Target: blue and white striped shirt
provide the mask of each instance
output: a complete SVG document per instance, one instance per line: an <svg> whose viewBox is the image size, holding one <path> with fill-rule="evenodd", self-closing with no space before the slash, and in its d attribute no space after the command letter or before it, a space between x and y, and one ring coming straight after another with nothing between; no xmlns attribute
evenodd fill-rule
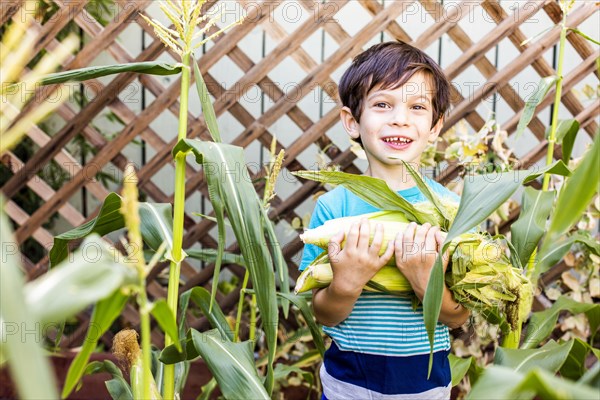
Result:
<svg viewBox="0 0 600 400"><path fill-rule="evenodd" d="M334 343L325 356L325 367L321 372L325 394L330 398L332 394L343 399L343 393L351 394L361 387L369 392L369 398L403 398L394 396L404 394L449 397L450 374L447 357L450 347L448 328L439 322L436 328L434 344L435 358L432 375L427 381L427 363L430 349L421 306L413 310L411 299L382 293L363 292L346 320L334 327L323 327L324 331L332 338ZM308 227L314 228L331 219L366 214L378 210L343 187L339 186L319 198ZM300 270L306 268L323 250L313 245L305 245ZM441 197L446 197L458 202L458 196L433 180L426 178L428 186ZM427 200L417 187L397 192L412 204ZM365 371L365 365L383 365L387 372L379 371L374 377ZM419 376L396 383L395 374L407 376L408 371ZM383 375L389 377L382 382Z"/></svg>

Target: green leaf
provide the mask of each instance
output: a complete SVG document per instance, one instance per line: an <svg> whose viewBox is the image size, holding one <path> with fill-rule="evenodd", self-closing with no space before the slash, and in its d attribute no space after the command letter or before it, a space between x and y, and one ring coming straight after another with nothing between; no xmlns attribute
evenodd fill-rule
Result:
<svg viewBox="0 0 600 400"><path fill-rule="evenodd" d="M596 45L600 45L600 42L596 40L585 34L579 30L575 28L568 28L568 30L572 31L586 39L596 44Z"/></svg>
<svg viewBox="0 0 600 400"><path fill-rule="evenodd" d="M195 84L199 97L205 121L210 134L214 142L218 143L222 142L213 105L210 100L209 93L194 55L192 54L192 62L194 69Z"/></svg>
<svg viewBox="0 0 600 400"><path fill-rule="evenodd" d="M179 351L183 351L179 342L178 328L176 322L175 317L172 312L167 303L164 299L160 299L152 304L151 313L156 320L163 331L172 339L174 344Z"/></svg>
<svg viewBox="0 0 600 400"><path fill-rule="evenodd" d="M472 363L476 363L476 359L472 356L467 358L462 358L458 357L453 354L449 354L448 358L449 358L452 380L452 388L460 383L471 367Z"/></svg>
<svg viewBox="0 0 600 400"><path fill-rule="evenodd" d="M211 263L215 263L217 255L217 250L213 249L186 249L185 252L189 258L192 258ZM241 266L245 266L245 262L242 256L234 253L224 252L222 258L222 262L229 264L236 264Z"/></svg>
<svg viewBox="0 0 600 400"><path fill-rule="evenodd" d="M513 349L500 347L496 349L494 360L494 364L513 368L516 372L526 373L536 368L540 367L554 373L558 372L568 358L573 348L574 342L573 340L559 344L551 340L540 348L530 349Z"/></svg>
<svg viewBox="0 0 600 400"><path fill-rule="evenodd" d="M84 372L83 376L99 373L107 373L111 375L112 379L104 383L112 399L133 400L133 394L129 385L123 377L121 370L110 360L105 360L103 361L93 361L88 364Z"/></svg>
<svg viewBox="0 0 600 400"><path fill-rule="evenodd" d="M211 378L209 382L202 386L200 395L198 396L196 400L208 400L210 399L212 394L217 387L217 382L214 377L212 378Z"/></svg>
<svg viewBox="0 0 600 400"><path fill-rule="evenodd" d="M133 394L130 387L127 383L123 378L113 378L113 379L106 381L105 385L110 395L113 400L134 400Z"/></svg>
<svg viewBox="0 0 600 400"><path fill-rule="evenodd" d="M572 348L567 358L559 371L562 376L573 380L577 380L583 377L587 371L586 364L586 360L589 353L592 349L592 354L595 354L598 360L598 356L593 351L594 349L587 343L578 338L570 340L573 342Z"/></svg>
<svg viewBox="0 0 600 400"><path fill-rule="evenodd" d="M214 209L213 193L219 193L236 238L238 242L257 295L257 304L260 311L263 329L269 354L269 361L265 386L270 394L273 386L273 359L277 343L278 312L275 289L273 261L268 247L265 243L261 212L262 204L248 176L244 160L244 150L239 147L225 144L183 139L174 147L173 154L186 153L193 150L198 162L202 163Z"/></svg>
<svg viewBox="0 0 600 400"><path fill-rule="evenodd" d="M2 326L2 334L0 342L0 352L2 360L9 363L11 377L17 390L19 398L30 399L57 398L56 384L53 371L41 345L38 334L24 334L39 331L39 322L29 310L24 294L24 279L22 271L19 246L12 234L11 224L5 214L3 199L0 195L0 235L2 242L2 255L0 263L1 278L0 283L0 318Z"/></svg>
<svg viewBox="0 0 600 400"><path fill-rule="evenodd" d="M70 366L65 381L62 393L62 398L68 397L78 383L82 376L87 365L90 356L96 348L97 343L112 324L121 313L127 301L128 297L118 290L109 297L97 303L92 314L87 332L82 347Z"/></svg>
<svg viewBox="0 0 600 400"><path fill-rule="evenodd" d="M291 294L290 291L289 272L287 263L284 258L278 239L275 233L273 223L269 218L266 210L262 207L262 222L264 225L264 230L268 240L268 244L272 254L276 272L279 283L280 290L282 293ZM289 300L283 296L281 304L284 317L287 319L289 310Z"/></svg>
<svg viewBox="0 0 600 400"><path fill-rule="evenodd" d="M363 175L358 175L335 171L297 171L292 173L301 178L338 185L342 185L347 189L368 203L379 209L388 210L402 211L410 221L421 223L429 222L433 225L437 225L435 217L425 213L421 212L412 204L390 189L384 180Z"/></svg>
<svg viewBox="0 0 600 400"><path fill-rule="evenodd" d="M254 365L253 342L247 341L240 343L234 343L224 339L218 331L214 329L207 332L201 333L192 329L192 335L194 343L212 374L215 378L224 397L230 399L270 399L269 395L265 389Z"/></svg>
<svg viewBox="0 0 600 400"><path fill-rule="evenodd" d="M305 298L295 295L286 293L282 293L278 292L277 295L288 300L294 304L300 311L304 318L307 324L316 347L320 353L322 358L323 356L324 358L325 348L321 330L314 320L313 314Z"/></svg>
<svg viewBox="0 0 600 400"><path fill-rule="evenodd" d="M530 172L526 178L524 179L523 183L526 184L538 178L546 173L550 173L563 176L570 176L571 172L566 164L562 160L558 160L553 163L547 166L542 167L538 170Z"/></svg>
<svg viewBox="0 0 600 400"><path fill-rule="evenodd" d="M533 313L529 321L526 334L521 347L524 349L530 349L535 347L542 341L548 337L556 325L559 313L564 310L574 314L585 313L590 324L590 331L595 332L598 328L600 321L600 304L581 303L564 296L560 296L551 307L543 311Z"/></svg>
<svg viewBox="0 0 600 400"><path fill-rule="evenodd" d="M579 232L576 232L569 236L562 237L554 242L553 246L548 246L547 248L543 248L538 255L538 256L535 268L538 274L544 273L559 262L570 249L575 242L579 242L587 246L590 251L596 255L600 255L600 249L597 242L590 237Z"/></svg>
<svg viewBox="0 0 600 400"><path fill-rule="evenodd" d="M120 211L121 203L121 197L115 193L110 193L105 199L97 216L93 219L69 231L55 237L53 246L49 254L50 264L53 266L68 257L68 242L81 239L93 233L103 236L114 231L124 228L124 220ZM141 202L139 208L141 223L140 229L143 238L147 245L156 251L163 242L167 243L166 259L171 259L172 239L172 212L171 205L166 203L149 203Z"/></svg>
<svg viewBox="0 0 600 400"><path fill-rule="evenodd" d="M557 198L555 211L553 214L549 228L543 243L541 252L545 253L549 248L553 247L557 239L561 236L575 223L580 219L581 215L589 204L598 190L600 179L600 135L596 135L592 146L586 153L581 162L567 180Z"/></svg>
<svg viewBox="0 0 600 400"><path fill-rule="evenodd" d="M172 344L166 347L160 352L159 361L161 361L161 365L164 364L176 364L185 361L190 361L195 359L200 356L194 345L192 336L190 331L187 336L180 340L179 343L182 349L180 352L175 345L176 344Z"/></svg>
<svg viewBox="0 0 600 400"><path fill-rule="evenodd" d="M552 373L540 368L532 370L525 374L516 371L508 367L494 365L489 367L467 395L467 399L480 400L488 399L493 400L531 399L535 398L548 399L593 399L598 397L597 389L562 378L556 376Z"/></svg>
<svg viewBox="0 0 600 400"><path fill-rule="evenodd" d="M444 283L444 276L441 255L445 253L453 239L473 228L482 222L511 196L530 172L526 171L513 171L508 173L495 175L491 178L486 175L470 176L465 179L465 184L458 211L454 221L451 226L441 251L433 267L423 300L424 320L430 343L430 348L433 352L434 334L441 308ZM433 358L430 356L429 371L431 371Z"/></svg>
<svg viewBox="0 0 600 400"><path fill-rule="evenodd" d="M85 240L69 262L65 261L39 278L29 283L25 287L26 300L31 311L43 322L57 322L73 316L80 312L90 305L110 295L116 290L123 286L137 283L137 274L133 268L116 262L115 256L104 241L98 235L92 235Z"/></svg>
<svg viewBox="0 0 600 400"><path fill-rule="evenodd" d="M523 133L525 129L533 118L536 107L541 103L551 88L555 85L558 80L558 76L554 76L542 77L534 94L526 101L524 110L518 124L515 136L518 140Z"/></svg>
<svg viewBox="0 0 600 400"><path fill-rule="evenodd" d="M78 82L110 75L128 72L156 75L172 75L181 72L182 64L170 64L153 61L148 62L142 62L89 67L78 69L54 73L46 75L36 82L37 84L44 85L63 83L73 81ZM6 85L6 88L2 88L2 93L9 89L17 84Z"/></svg>
<svg viewBox="0 0 600 400"><path fill-rule="evenodd" d="M521 213L517 221L511 225L511 241L516 251L518 257L522 265L526 265L532 253L537 246L545 231L546 221L552 209L555 192L551 191L540 191L530 187L526 187L523 194L522 200Z"/></svg>
<svg viewBox="0 0 600 400"><path fill-rule="evenodd" d="M569 119L567 120L560 120L556 129L557 129L555 136L557 144L562 144L562 161L568 164L571 155L575 140L577 134L579 130L580 124L576 119Z"/></svg>
<svg viewBox="0 0 600 400"><path fill-rule="evenodd" d="M451 223L450 215L446 208L435 193L432 191L426 183L416 171L407 163L403 160L401 160L406 170L410 173L417 185L423 195L433 204L435 208L438 212L440 217L440 221L442 221L442 227L447 230Z"/></svg>
<svg viewBox="0 0 600 400"><path fill-rule="evenodd" d="M233 333L227 320L220 307L217 305L210 310L210 303L211 295L204 287L194 287L181 295L181 297L188 296L202 311L209 321L212 327L217 329L221 335L229 340L233 340Z"/></svg>

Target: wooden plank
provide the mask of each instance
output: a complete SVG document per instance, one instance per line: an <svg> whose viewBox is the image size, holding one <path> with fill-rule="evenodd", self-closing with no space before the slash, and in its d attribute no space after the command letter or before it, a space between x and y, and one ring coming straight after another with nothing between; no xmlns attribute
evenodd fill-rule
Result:
<svg viewBox="0 0 600 400"><path fill-rule="evenodd" d="M76 0L74 1L70 1L65 5L63 4L59 10L43 26L39 35L38 35L29 59L30 60L48 45L50 41L55 40L56 35L70 22L73 17L81 12L87 4L89 0Z"/></svg>
<svg viewBox="0 0 600 400"><path fill-rule="evenodd" d="M35 175L43 166L47 160L54 156L61 149L97 115L104 107L108 103L118 96L119 92L134 79L136 74L126 73L118 76L109 84L104 92L80 112L75 119L67 122L66 126L53 136L51 141L31 158L25 165L23 169L23 174L16 175L3 185L2 190L6 197L12 197L26 182L26 177ZM91 62L93 54L88 48L95 47L98 51L112 41L121 30L116 29L106 31L114 33L108 36L100 35L93 39L68 65L68 69L77 67ZM148 59L152 59L162 51L163 47L156 43L138 56L138 61L144 61ZM124 24L120 24L120 20L114 21L124 29ZM40 101L45 98L40 95ZM51 92L48 90L43 93Z"/></svg>
<svg viewBox="0 0 600 400"><path fill-rule="evenodd" d="M475 45L474 44L464 30L458 24L454 24L447 32L449 36L461 50L465 51ZM498 90L501 96L514 111L523 109L524 103L520 98L517 92L509 85L504 85ZM493 64L485 56L473 63L486 79L494 75L497 71ZM432 0L420 0L429 12L434 12L433 17L438 20L444 20L444 14L439 9L439 4ZM543 138L545 130L543 123L535 116L530 123L530 128L539 139ZM453 93L452 98L458 100L457 103L465 99L452 85ZM446 124L443 131L444 132L451 126ZM481 124L477 130L481 129L484 124Z"/></svg>
<svg viewBox="0 0 600 400"><path fill-rule="evenodd" d="M4 208L6 215L20 225L26 224L30 216L18 205L14 201L10 200L6 200ZM53 241L53 237L47 230L42 227L38 227L31 232L31 236L39 243L45 248L49 248ZM23 242L17 239L17 243L20 244Z"/></svg>
<svg viewBox="0 0 600 400"><path fill-rule="evenodd" d="M0 2L0 26L2 26L10 20L19 10L24 2L24 0L4 0Z"/></svg>
<svg viewBox="0 0 600 400"><path fill-rule="evenodd" d="M500 41L509 35L522 23L534 14L547 2L552 0L537 0L533 2L529 1L525 3L513 14L513 18L506 18L502 21L497 26L479 42L472 46L457 59L445 69L447 76L451 79L455 78L469 66L485 55L488 51Z"/></svg>
<svg viewBox="0 0 600 400"><path fill-rule="evenodd" d="M569 41L582 57L584 59L590 56L593 52L593 50L586 40L573 33L571 33L566 36ZM563 91L561 101L574 116L581 111L583 107L575 94L568 91ZM489 1L483 4L486 12L496 21L506 18L506 13L502 7L495 1ZM544 60L546 59L539 57L530 65L542 76L556 75L556 71ZM555 23L559 23L562 19L562 14L558 4L552 2L544 5L544 10ZM530 46L530 44L521 45L522 42L528 38L519 30L521 29L517 29L508 37L518 50L522 52ZM591 137L598 129L598 125L594 122L586 127L586 130ZM596 75L598 70L593 70Z"/></svg>
<svg viewBox="0 0 600 400"><path fill-rule="evenodd" d="M56 193L43 179L32 179L27 182L27 186L43 200L47 201ZM82 224L85 220L85 219L78 210L69 203L66 203L58 209L59 214L63 216L71 225L76 226ZM17 173L23 166L23 162L11 152L4 153L9 157L2 157L2 163L14 173Z"/></svg>
<svg viewBox="0 0 600 400"><path fill-rule="evenodd" d="M448 119L447 124L452 125L456 123L474 109L480 102L484 98L490 95L497 90L497 88L507 84L508 80L515 75L534 60L540 58L546 49L554 44L558 39L560 31L555 28L547 33L544 37L534 44L533 44L510 64L510 68L506 68L491 77L488 81L489 85L485 85L480 89L476 90L470 98L458 104L452 111ZM586 19L594 10L593 4L584 4L569 16L567 22L569 26L577 26L582 21Z"/></svg>

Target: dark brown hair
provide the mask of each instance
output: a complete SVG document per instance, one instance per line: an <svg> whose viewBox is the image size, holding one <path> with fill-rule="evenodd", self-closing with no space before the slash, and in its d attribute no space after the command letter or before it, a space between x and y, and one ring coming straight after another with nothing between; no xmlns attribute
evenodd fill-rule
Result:
<svg viewBox="0 0 600 400"><path fill-rule="evenodd" d="M359 123L363 107L363 102L369 92L376 87L383 89L395 89L400 87L408 81L415 73L422 71L426 73L431 80L435 92L432 99L433 113L432 127L443 117L449 106L450 85L439 65L430 57L422 51L404 42L397 41L395 42L386 42L375 45L355 57L351 65L342 76L339 86L339 94L343 106L349 107L355 120Z"/></svg>

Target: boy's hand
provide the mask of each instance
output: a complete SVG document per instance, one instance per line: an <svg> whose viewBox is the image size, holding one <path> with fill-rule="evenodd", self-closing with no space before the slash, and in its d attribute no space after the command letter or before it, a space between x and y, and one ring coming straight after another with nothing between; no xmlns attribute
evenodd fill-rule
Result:
<svg viewBox="0 0 600 400"><path fill-rule="evenodd" d="M425 293L430 274L446 235L437 226L432 227L428 222L420 226L413 222L411 222L406 229L398 234L394 243L396 264L399 269L402 273L409 281L417 296L422 299ZM447 254L442 257L444 273L448 265L449 258Z"/></svg>
<svg viewBox="0 0 600 400"><path fill-rule="evenodd" d="M370 233L369 219L363 218L360 223L353 224L347 235L343 250L341 244L344 238L344 232L340 231L330 239L328 250L329 257L333 273L333 277L330 287L340 294L358 296L367 282L391 259L394 251L393 241L389 242L385 253L379 256L383 240L383 227L380 223L376 225L373 241L369 246Z"/></svg>

